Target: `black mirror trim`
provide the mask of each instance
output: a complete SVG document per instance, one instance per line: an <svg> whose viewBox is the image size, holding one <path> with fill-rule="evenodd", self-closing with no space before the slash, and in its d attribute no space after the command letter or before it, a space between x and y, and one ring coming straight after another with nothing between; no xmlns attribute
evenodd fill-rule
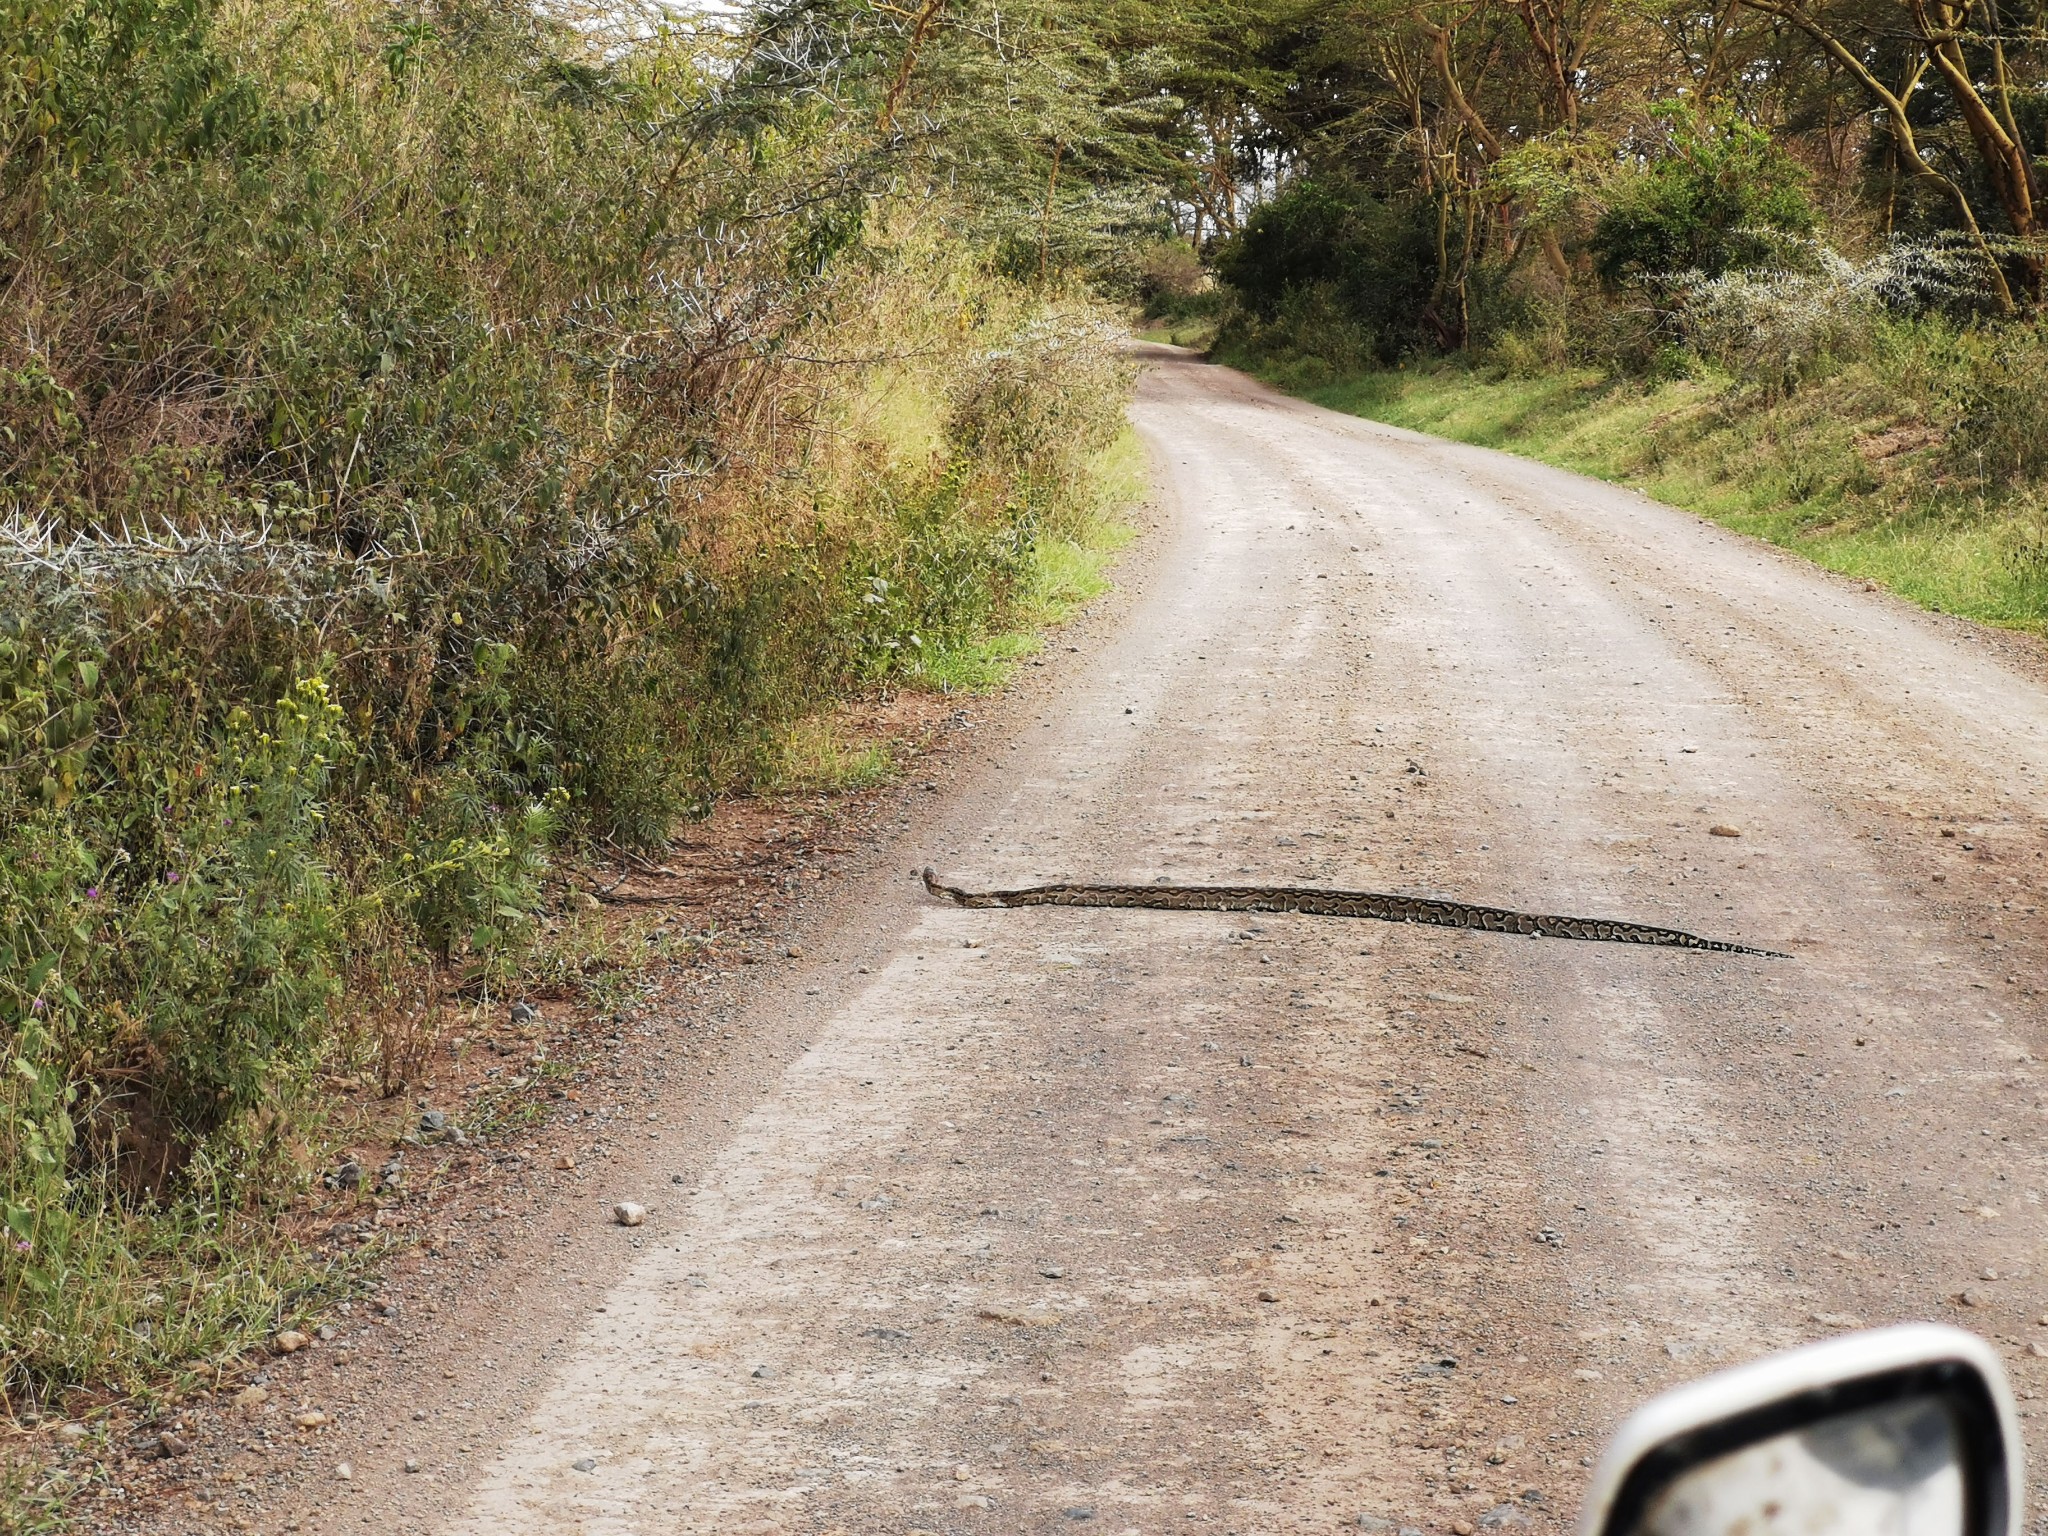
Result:
<svg viewBox="0 0 2048 1536"><path fill-rule="evenodd" d="M1602 1536L1633 1536L1648 1506L1680 1474L1717 1457L1829 1417L1912 1397L1940 1397L1957 1418L1963 1463L1965 1508L1964 1536L2002 1536L2009 1529L2011 1476L1997 1399L1981 1371L1967 1360L1945 1359L1892 1369L1816 1387L1674 1437L1653 1448L1629 1469L1608 1512Z"/></svg>

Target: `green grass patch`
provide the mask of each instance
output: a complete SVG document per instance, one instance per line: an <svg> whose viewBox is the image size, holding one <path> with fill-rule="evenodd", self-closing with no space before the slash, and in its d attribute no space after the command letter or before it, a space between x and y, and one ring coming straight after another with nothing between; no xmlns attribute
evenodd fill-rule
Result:
<svg viewBox="0 0 2048 1536"><path fill-rule="evenodd" d="M383 1241L327 1257L287 1237L258 1215L223 1216L193 1205L130 1214L108 1201L73 1233L60 1285L43 1297L11 1296L0 1314L0 1339L9 1380L18 1385L8 1408L18 1417L75 1416L87 1431L70 1460L46 1461L33 1451L0 1465L0 1536L55 1536L90 1518L80 1506L108 1477L107 1467L127 1454L124 1431L194 1394L236 1378L252 1342L311 1320L344 1298L363 1293L394 1244Z"/></svg>
<svg viewBox="0 0 2048 1536"><path fill-rule="evenodd" d="M914 676L920 685L944 691L983 692L1002 686L1019 662L1042 650L1044 632L1059 625L1110 587L1108 567L1136 533L1125 513L1145 492L1149 468L1137 433L1128 427L1089 466L1094 493L1088 508L1063 532L1041 533L1034 542L1024 580L1007 607L1001 628L957 643L934 646Z"/></svg>
<svg viewBox="0 0 2048 1536"><path fill-rule="evenodd" d="M1197 350L1206 350L1215 340L1218 330L1218 319L1212 315L1174 318L1148 319L1133 333L1137 339Z"/></svg>
<svg viewBox="0 0 2048 1536"><path fill-rule="evenodd" d="M1894 388L1897 376L1880 357L1788 396L1772 400L1723 377L1642 383L1581 369L1528 378L1451 364L1384 371L1292 391L1322 406L1461 442L1499 449L1633 488L1850 576L1879 583L1932 610L2033 633L2048 631L2048 568L2042 560L2038 493L2020 486L1991 502L1942 480L1939 379L1915 391ZM1285 370L1269 370L1268 381L1288 388Z"/></svg>
<svg viewBox="0 0 2048 1536"><path fill-rule="evenodd" d="M832 716L823 715L800 721L785 733L776 770L765 786L768 793L807 793L859 790L886 780L896 770L895 757L886 743L852 739Z"/></svg>
<svg viewBox="0 0 2048 1536"><path fill-rule="evenodd" d="M89 1383L95 1396L150 1406L215 1382L252 1344L360 1289L370 1271L374 1253L324 1257L289 1239L261 1217L229 1217L191 1205L133 1214L108 1201L73 1232L60 1282L42 1296L13 1295L4 1309L4 1346L10 1379L21 1384L15 1411L73 1411L72 1389Z"/></svg>

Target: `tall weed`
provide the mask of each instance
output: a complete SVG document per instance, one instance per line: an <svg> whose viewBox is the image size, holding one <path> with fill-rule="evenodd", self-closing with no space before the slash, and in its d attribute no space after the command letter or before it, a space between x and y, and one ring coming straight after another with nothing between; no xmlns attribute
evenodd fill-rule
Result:
<svg viewBox="0 0 2048 1536"><path fill-rule="evenodd" d="M1958 426L1949 443L1946 458L1955 471L1997 493L2030 487L2048 475L2048 330L2039 325L2003 327L1993 342L1972 358L1961 383Z"/></svg>

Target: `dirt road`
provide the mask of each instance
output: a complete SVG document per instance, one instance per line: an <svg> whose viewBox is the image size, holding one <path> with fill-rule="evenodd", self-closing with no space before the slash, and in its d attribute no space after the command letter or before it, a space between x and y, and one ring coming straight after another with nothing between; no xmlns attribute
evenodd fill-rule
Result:
<svg viewBox="0 0 2048 1536"><path fill-rule="evenodd" d="M1039 709L905 846L967 884L1065 878L1326 883L1663 923L1794 952L1782 962L1339 921L1120 911L963 911L932 904L898 866L735 1027L784 1040L637 1233L601 1225L612 1190L591 1185L564 1228L566 1263L465 1345L416 1423L364 1428L351 1472L308 1527L502 1536L692 1532L1298 1532L1356 1526L1561 1529L1604 1431L1651 1390L1722 1362L1866 1321L1952 1316L2002 1342L2029 1415L2048 1366L2048 1253L2042 1249L2043 812L2048 809L2048 697L2037 652L1919 612L1611 486L1325 413L1160 349L1135 414L1161 470L1162 533L1096 647L1053 659Z"/></svg>

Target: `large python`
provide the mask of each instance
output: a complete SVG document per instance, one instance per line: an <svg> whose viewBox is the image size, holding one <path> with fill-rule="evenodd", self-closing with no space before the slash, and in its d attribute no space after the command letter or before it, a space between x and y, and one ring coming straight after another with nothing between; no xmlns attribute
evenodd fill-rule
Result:
<svg viewBox="0 0 2048 1536"><path fill-rule="evenodd" d="M968 908L1053 906L1280 913L1373 919L1530 936L1670 947L1772 958L1792 958L1784 953L1728 941L1706 938L1682 930L1622 920L1536 914L1439 898L1292 886L1133 885L1057 883L1006 890L972 891L940 882L929 866L921 872L928 893Z"/></svg>

